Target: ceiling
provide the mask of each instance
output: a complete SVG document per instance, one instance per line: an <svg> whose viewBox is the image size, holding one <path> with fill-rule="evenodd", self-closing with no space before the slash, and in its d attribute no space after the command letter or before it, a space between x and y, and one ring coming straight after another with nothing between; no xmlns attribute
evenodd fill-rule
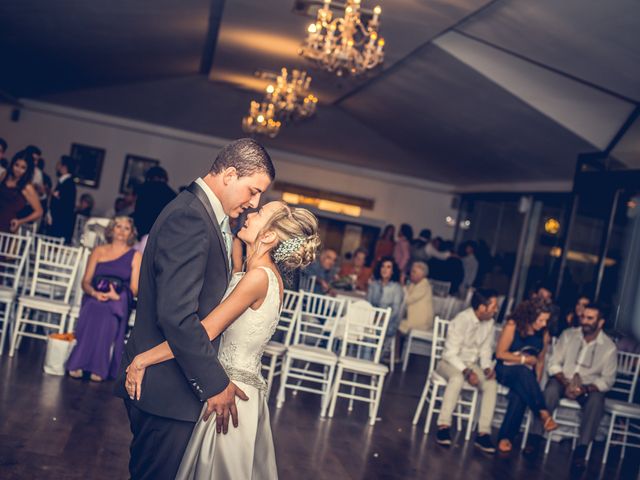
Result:
<svg viewBox="0 0 640 480"><path fill-rule="evenodd" d="M244 136L239 123L249 104L268 83L255 74L277 72L282 66L307 69L313 77L312 85L321 103L315 118L285 128L275 140L262 139L267 146L340 163L464 187L488 185L571 180L578 153L609 148L617 159L636 169L640 164L640 128L630 120L640 100L640 3L636 0L430 0L379 0L383 9L381 34L386 38L384 66L361 79L338 78L309 66L297 53L310 19L300 12L301 0L113 0L109 2L6 0L0 3L0 46L4 58L0 86L4 98L30 98L227 138ZM375 0L363 0L364 6L374 7Z"/></svg>

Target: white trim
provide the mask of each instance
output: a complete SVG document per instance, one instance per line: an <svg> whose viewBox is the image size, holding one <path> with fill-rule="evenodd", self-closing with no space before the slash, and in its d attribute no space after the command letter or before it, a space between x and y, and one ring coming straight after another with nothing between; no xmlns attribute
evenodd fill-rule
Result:
<svg viewBox="0 0 640 480"><path fill-rule="evenodd" d="M30 99L20 99L25 110L59 116L77 120L86 121L135 132L160 136L209 147L221 148L233 140L211 135L200 134L187 131L136 120L38 101ZM432 181L345 164L270 147L269 151L272 157L276 157L293 163L304 164L339 172L391 182L395 184L414 187L438 193L450 193L455 189L455 185Z"/></svg>

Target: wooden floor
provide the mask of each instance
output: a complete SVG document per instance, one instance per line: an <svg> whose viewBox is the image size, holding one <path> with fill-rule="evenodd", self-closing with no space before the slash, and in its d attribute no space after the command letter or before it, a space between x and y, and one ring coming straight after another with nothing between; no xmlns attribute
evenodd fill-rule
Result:
<svg viewBox="0 0 640 480"><path fill-rule="evenodd" d="M456 447L446 450L435 444L433 435L423 436L422 424L412 429L411 421L422 385L425 363L416 358L407 374L396 373L389 378L382 402L381 419L374 428L367 425L365 408L357 408L348 416L345 404L339 404L334 419L320 420L318 398L302 393L296 397L289 396L283 408L277 411L272 401L271 413L281 479L452 479L560 479L569 477L570 444L554 444L549 455L532 464L517 453L505 458L485 455L458 437ZM41 369L44 355L44 342L25 340L19 353L11 360L6 353L0 359L0 479L127 479L128 446L130 437L125 411L121 400L111 396L112 383L97 384L44 374ZM602 444L596 444L589 469L582 477L590 479L638 479L640 451L629 451L623 463L618 461L619 451L614 450L606 469L601 467Z"/></svg>

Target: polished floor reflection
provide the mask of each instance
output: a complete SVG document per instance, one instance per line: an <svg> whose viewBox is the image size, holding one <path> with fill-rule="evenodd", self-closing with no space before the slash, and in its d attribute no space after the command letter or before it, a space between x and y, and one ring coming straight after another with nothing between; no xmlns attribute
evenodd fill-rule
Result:
<svg viewBox="0 0 640 480"><path fill-rule="evenodd" d="M518 454L503 458L484 455L458 438L457 447L445 450L434 443L433 436L423 436L421 424L416 430L411 427L411 421L422 385L425 363L414 361L406 375L397 372L389 378L383 399L379 422L373 428L368 426L366 409L356 407L349 415L345 402L339 403L332 421L318 418L319 400L302 393L295 397L289 395L283 408L277 411L273 401L271 413L280 473L282 479L461 479L559 479L568 477L570 449L569 443L554 444L548 457L531 464ZM126 415L121 401L111 395L112 383L99 384L46 375L41 370L44 354L44 343L25 340L20 352L12 360L6 355L0 357L0 479L126 479L127 475L129 433ZM600 465L603 444L596 444L589 469L582 477L590 479L637 479L639 470L639 451L630 451L622 464L618 461L619 451L614 449L606 469Z"/></svg>

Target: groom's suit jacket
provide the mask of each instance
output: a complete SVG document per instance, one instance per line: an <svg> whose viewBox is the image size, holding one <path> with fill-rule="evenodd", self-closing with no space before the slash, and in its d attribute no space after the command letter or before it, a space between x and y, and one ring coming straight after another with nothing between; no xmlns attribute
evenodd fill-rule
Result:
<svg viewBox="0 0 640 480"><path fill-rule="evenodd" d="M134 403L142 410L155 415L186 421L197 421L204 401L225 389L229 381L217 357L219 338L211 342L200 322L220 303L227 288L230 274L224 242L218 221L204 191L194 182L164 208L152 228L142 257L135 325L125 348L120 374L116 382L116 395L127 398L127 393L124 387L125 370L136 355L167 340L176 358L147 368L143 379L141 400Z"/></svg>

